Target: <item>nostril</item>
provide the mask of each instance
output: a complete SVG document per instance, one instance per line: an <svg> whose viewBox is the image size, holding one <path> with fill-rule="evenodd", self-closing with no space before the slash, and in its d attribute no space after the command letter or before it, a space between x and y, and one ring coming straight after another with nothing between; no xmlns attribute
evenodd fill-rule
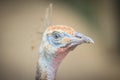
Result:
<svg viewBox="0 0 120 80"><path fill-rule="evenodd" d="M81 39L83 37L79 36L76 36L76 37Z"/></svg>
<svg viewBox="0 0 120 80"><path fill-rule="evenodd" d="M83 34L77 32L75 33L75 37L76 37L80 39L82 38Z"/></svg>
<svg viewBox="0 0 120 80"><path fill-rule="evenodd" d="M80 36L76 36L81 39L83 37Z"/></svg>

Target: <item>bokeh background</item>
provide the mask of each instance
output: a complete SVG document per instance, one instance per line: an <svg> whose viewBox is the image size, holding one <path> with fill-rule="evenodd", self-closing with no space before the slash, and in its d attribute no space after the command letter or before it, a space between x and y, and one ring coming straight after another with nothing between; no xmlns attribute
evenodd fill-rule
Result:
<svg viewBox="0 0 120 80"><path fill-rule="evenodd" d="M38 57L38 50L39 48L42 35L38 33L43 33L45 29L43 20L44 22L45 11L49 4L49 3L53 3L53 9L52 24L59 24L71 26L77 31L89 36L95 41L95 45L85 44L79 46L73 51L68 54L61 64L57 73L57 80L120 80L120 48L119 50L120 44L120 38L119 34L120 34L119 30L118 19L119 11L118 13L119 5L119 0L64 0L41 0L35 1L27 0L23 1L17 0L13 0L15 1L0 1L0 80L35 80L36 65Z"/></svg>

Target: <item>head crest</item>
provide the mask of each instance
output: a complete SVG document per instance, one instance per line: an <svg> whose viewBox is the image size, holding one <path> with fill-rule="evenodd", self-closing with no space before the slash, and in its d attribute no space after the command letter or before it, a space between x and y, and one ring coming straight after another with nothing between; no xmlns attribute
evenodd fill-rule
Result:
<svg viewBox="0 0 120 80"><path fill-rule="evenodd" d="M35 41L36 43L35 38L35 37L38 33L40 37L42 35L44 30L41 31L41 27L45 27L43 28L45 29L51 25L52 25L52 16L53 4L51 2L48 7L49 8L46 8L45 16L43 20L43 25L41 25L37 26L35 30L35 35L33 32L31 36L31 37L35 39L33 40L32 38L32 44L31 49L34 50L35 46ZM34 27L35 27L35 26L34 25ZM37 34L36 35L36 33L37 33Z"/></svg>

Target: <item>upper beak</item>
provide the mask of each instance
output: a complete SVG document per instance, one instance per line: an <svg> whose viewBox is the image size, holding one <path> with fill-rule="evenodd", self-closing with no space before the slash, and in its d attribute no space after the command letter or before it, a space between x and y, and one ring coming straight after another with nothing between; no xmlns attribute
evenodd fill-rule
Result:
<svg viewBox="0 0 120 80"><path fill-rule="evenodd" d="M75 37L78 39L76 39L78 43L78 44L85 43L90 43L94 44L94 42L91 38L80 33L76 32L75 35Z"/></svg>

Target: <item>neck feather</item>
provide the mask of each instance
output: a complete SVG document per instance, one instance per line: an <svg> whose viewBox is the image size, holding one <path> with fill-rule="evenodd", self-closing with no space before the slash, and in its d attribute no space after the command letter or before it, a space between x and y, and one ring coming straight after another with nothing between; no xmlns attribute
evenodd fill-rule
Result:
<svg viewBox="0 0 120 80"><path fill-rule="evenodd" d="M37 78L36 80L54 80L55 78L56 73L59 66L59 65L63 59L67 54L69 52L65 51L67 52L61 52L61 50L58 50L57 52L53 54L54 53L50 53L42 52L42 54L40 54L38 62L38 64L37 69L38 67L37 72L37 76L36 74Z"/></svg>

